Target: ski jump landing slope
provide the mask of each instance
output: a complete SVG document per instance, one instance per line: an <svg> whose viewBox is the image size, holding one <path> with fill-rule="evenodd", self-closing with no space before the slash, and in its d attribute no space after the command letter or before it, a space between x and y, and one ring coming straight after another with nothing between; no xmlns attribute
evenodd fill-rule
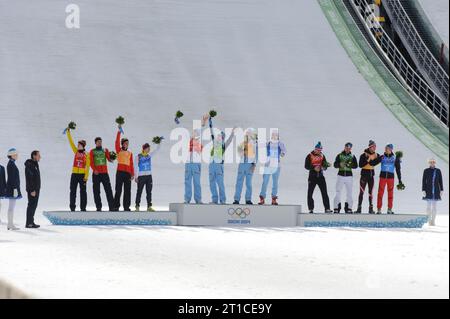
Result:
<svg viewBox="0 0 450 319"><path fill-rule="evenodd" d="M142 0L76 0L81 9L81 29L72 31L65 28L65 3L55 0L0 0L0 152L4 155L9 147L17 147L24 158L34 148L41 149L43 185L40 210L67 209L70 171L73 155L61 130L73 119L79 124L74 137L87 139L92 147L94 137L101 135L106 145L112 147L115 134L114 118L120 114L127 119L125 131L135 152L151 137L169 132L173 127L173 114L178 109L184 109L186 123L215 106L219 113L217 124L223 127L241 126L278 127L289 150L282 167L280 203L306 205L307 172L303 168L304 158L318 140L323 141L325 153L331 160L347 141L352 141L358 154L372 138L380 145L391 142L405 153L404 170L405 191L396 195L396 212L423 212L420 184L422 170L432 153L412 136L383 105L346 55L316 1L266 0L229 1L223 0L146 1ZM273 229L251 230L115 227L55 227L39 216L38 221L45 226L39 230L8 233L0 225L0 275L10 283L33 296L52 297L150 297L159 298L234 297L285 297L448 297L448 218L445 226L414 231L285 230ZM169 162L170 144L168 140L154 161L155 203L159 206L182 200L183 167ZM229 200L233 192L236 166L226 166L226 183ZM334 197L335 169L327 172L330 195ZM203 174L204 201L209 201L207 174ZM19 225L23 224L24 204L23 200L17 210ZM255 198L262 178L254 176ZM443 171L448 189L448 169L442 164ZM444 212L449 205L446 198L439 208ZM89 203L93 201L89 186Z"/></svg>
<svg viewBox="0 0 450 319"><path fill-rule="evenodd" d="M424 11L438 33L447 46L449 45L449 2L445 0L418 0Z"/></svg>
<svg viewBox="0 0 450 319"><path fill-rule="evenodd" d="M81 29L65 28L65 4L55 1L45 0L37 2L0 0L0 116L1 120L0 151L4 155L9 147L16 147L25 158L35 147L42 151L43 159L41 165L43 180L41 207L47 210L67 208L68 186L73 155L61 130L72 120L79 125L73 136L87 140L92 147L95 136L102 136L107 147L112 148L116 131L114 118L122 114L126 119L125 134L130 138L132 151L138 152L141 145L155 135L169 136L175 110L181 109L187 114L183 121L189 129L190 121L215 106L219 113L217 125L221 127L279 127L289 153L282 166L280 202L305 205L307 172L303 169L304 158L319 139L325 146L324 152L331 161L347 141L353 141L358 156L371 138L377 141L380 147L389 142L405 152L404 179L408 189L397 196L398 211L417 212L422 208L420 183L422 170L432 153L404 129L380 101L349 59L336 38L316 1L267 1L255 0L236 2L214 0L176 1L76 1L81 10ZM170 141L166 141L161 153L154 159L155 203L163 206L182 199L183 167L169 162ZM233 193L237 166L233 165L226 168L226 183L229 200ZM328 171L330 195L334 196L335 169ZM207 174L203 174L204 201L210 201ZM261 177L255 178L255 193L260 189ZM89 203L94 202L89 188Z"/></svg>

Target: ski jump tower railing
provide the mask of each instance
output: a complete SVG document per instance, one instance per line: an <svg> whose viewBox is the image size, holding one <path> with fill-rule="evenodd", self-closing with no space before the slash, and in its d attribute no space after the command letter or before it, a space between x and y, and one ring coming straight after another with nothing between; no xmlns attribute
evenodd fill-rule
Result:
<svg viewBox="0 0 450 319"><path fill-rule="evenodd" d="M402 39L404 44L415 63L422 71L422 75L428 79L429 83L433 86L436 91L441 93L441 97L448 100L449 96L449 77L448 73L430 50L415 27L413 23L400 0L384 0L383 3L385 9L391 19L392 24L399 35Z"/></svg>
<svg viewBox="0 0 450 319"><path fill-rule="evenodd" d="M449 110L448 99L444 100L441 95L436 93L426 81L415 70L409 63L378 21L378 18L375 13L375 4L369 2L365 0L350 0L351 4L377 48L394 71L396 76L414 97L425 107L432 111L439 121L447 127L449 126Z"/></svg>

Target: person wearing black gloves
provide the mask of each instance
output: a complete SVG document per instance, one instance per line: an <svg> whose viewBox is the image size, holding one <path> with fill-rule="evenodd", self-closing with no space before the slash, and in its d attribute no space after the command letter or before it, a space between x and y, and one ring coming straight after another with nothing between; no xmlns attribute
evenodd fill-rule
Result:
<svg viewBox="0 0 450 319"><path fill-rule="evenodd" d="M305 169L309 171L308 184L308 207L310 214L314 213L314 202L313 195L315 187L318 186L321 192L323 202L325 209L325 213L333 213L330 209L330 202L327 191L327 187L326 180L324 176L324 171L329 167L329 163L327 162L326 158L322 152L322 145L319 141L312 152L308 154L305 160Z"/></svg>
<svg viewBox="0 0 450 319"><path fill-rule="evenodd" d="M361 214L362 210L362 204L365 190L368 185L369 197L369 214L375 214L373 207L373 198L374 178L375 174L374 170L376 165L380 164L380 155L376 151L376 143L372 140L369 141L369 146L360 157L359 162L359 167L361 168L360 187L360 191L358 201L358 208L356 212L357 214Z"/></svg>
<svg viewBox="0 0 450 319"><path fill-rule="evenodd" d="M338 173L336 185L336 195L334 199L334 213L340 213L341 207L341 197L344 186L346 190L346 199L344 211L348 214L353 214L353 198L352 194L353 190L353 174L352 170L358 168L358 163L356 157L352 153L352 143L346 143L343 151L337 155L334 163L334 167L338 169Z"/></svg>
<svg viewBox="0 0 450 319"><path fill-rule="evenodd" d="M41 179L40 174L39 163L41 156L39 151L36 150L31 153L31 158L26 161L25 164L26 189L28 196L28 201L26 221L25 228L38 228L41 226L34 223L34 217L38 204L41 186Z"/></svg>
<svg viewBox="0 0 450 319"><path fill-rule="evenodd" d="M395 155L393 151L394 147L393 144L388 144L385 148L384 154L377 160L371 161L372 166L378 164L376 163L381 163L381 170L380 175L378 192L377 209L377 214L381 214L383 203L383 197L385 189L387 186L388 196L388 207L387 214L394 214L393 210L394 191L394 187L395 175L396 173L399 180L399 184L404 184L402 183L401 168L401 159Z"/></svg>

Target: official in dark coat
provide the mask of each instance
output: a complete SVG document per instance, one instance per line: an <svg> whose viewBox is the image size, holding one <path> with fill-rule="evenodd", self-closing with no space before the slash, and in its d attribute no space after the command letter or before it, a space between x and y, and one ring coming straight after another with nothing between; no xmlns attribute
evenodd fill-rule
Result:
<svg viewBox="0 0 450 319"><path fill-rule="evenodd" d="M4 167L0 165L0 212L1 214L1 209L2 203L1 201L4 197L5 199L6 191L6 171Z"/></svg>
<svg viewBox="0 0 450 319"><path fill-rule="evenodd" d="M0 165L0 199L4 198L6 195L6 171L4 167Z"/></svg>
<svg viewBox="0 0 450 319"><path fill-rule="evenodd" d="M441 200L444 189L443 184L443 179L442 175L441 170L436 167L436 159L429 159L429 168L424 170L422 182L423 200L427 201L427 213L429 217L429 226L435 226L435 222L437 213L437 202Z"/></svg>
<svg viewBox="0 0 450 319"><path fill-rule="evenodd" d="M34 219L35 214L38 204L40 194L41 184L41 178L40 174L39 163L41 156L39 151L33 151L31 154L31 158L26 161L25 164L26 189L28 196L28 201L26 221L25 228L39 228L39 225L35 224Z"/></svg>

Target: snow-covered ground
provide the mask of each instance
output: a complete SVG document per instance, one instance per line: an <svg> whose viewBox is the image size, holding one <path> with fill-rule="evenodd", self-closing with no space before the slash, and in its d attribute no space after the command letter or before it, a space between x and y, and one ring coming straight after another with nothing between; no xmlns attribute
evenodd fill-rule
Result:
<svg viewBox="0 0 450 319"><path fill-rule="evenodd" d="M316 1L266 0L229 1L225 0L175 0L171 1L119 0L74 1L81 7L81 30L65 29L65 3L57 0L0 0L0 155L12 147L19 148L23 160L35 147L42 151L41 167L43 186L39 210L67 209L70 172L73 155L61 130L72 120L79 124L74 137L87 139L91 148L95 136L103 136L106 146L112 147L115 134L114 118L122 114L126 119L125 131L134 151L155 135L170 135L175 111L181 108L185 113L184 126L215 105L219 113L217 124L221 127L279 127L289 152L282 164L280 203L306 205L307 172L303 168L304 157L320 139L324 145L324 152L331 161L347 141L353 141L358 156L372 138L381 146L391 141L406 154L402 168L407 190L396 194L396 213L422 213L425 205L421 200L421 174L428 158L434 155L403 127L385 107L357 71L336 38ZM410 231L344 230L237 230L186 228L51 228L39 213L38 222L44 225L43 230L7 233L4 224L0 226L0 277L39 296L214 297L266 296L277 297L328 296L448 296L448 227ZM183 166L169 162L170 141L166 141L161 153L154 160L154 202L158 207L182 200ZM237 165L228 165L226 169L226 186L229 199L233 192ZM336 170L327 172L330 194L333 198ZM25 200L17 206L18 224L23 227ZM209 201L207 174L203 174L204 201ZM445 189L449 186L447 165L441 163L445 180ZM257 175L254 180L255 200L262 180ZM448 210L448 195L440 205L441 213ZM89 202L92 207L92 192L89 186ZM0 156L1 164L6 164L6 156ZM0 218L6 220L4 206Z"/></svg>
<svg viewBox="0 0 450 319"><path fill-rule="evenodd" d="M439 217L437 227L411 230L327 229L319 228L257 229L150 227L66 227L46 226L40 230L9 233L0 231L0 274L18 288L35 296L47 298L289 298L449 298L449 217Z"/></svg>
<svg viewBox="0 0 450 319"><path fill-rule="evenodd" d="M446 0L419 0L419 2L426 13L429 19L447 46L449 45L449 2Z"/></svg>

